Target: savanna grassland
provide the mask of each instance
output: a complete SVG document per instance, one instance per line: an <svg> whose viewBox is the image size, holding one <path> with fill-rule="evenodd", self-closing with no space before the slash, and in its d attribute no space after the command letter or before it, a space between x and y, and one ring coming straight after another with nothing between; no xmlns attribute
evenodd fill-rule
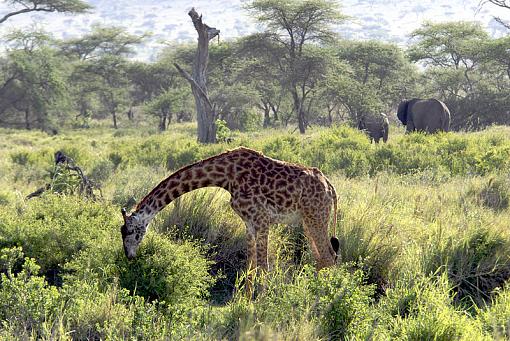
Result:
<svg viewBox="0 0 510 341"><path fill-rule="evenodd" d="M309 129L304 136L281 130L237 134L231 143L198 145L193 124L178 124L160 134L147 128L69 130L55 136L33 131L0 130L0 339L189 339L326 340L330 339L483 340L510 338L510 230L510 127L493 127L481 132L466 133L391 135L389 144L372 145L363 133L347 127ZM248 146L278 159L319 167L335 184L339 201L338 223L334 228L341 242L341 264L317 274L300 226L275 225L270 234L270 272L259 280L257 296L249 302L243 292L245 260L245 231L241 221L229 207L229 193L212 187L189 193L168 206L155 218L135 260L128 262L122 252L120 207L130 208L167 175L182 166L240 145ZM100 188L97 201L79 195L74 174L54 167L53 156L59 149L72 158ZM52 187L42 195L28 200L25 196L48 183Z"/></svg>

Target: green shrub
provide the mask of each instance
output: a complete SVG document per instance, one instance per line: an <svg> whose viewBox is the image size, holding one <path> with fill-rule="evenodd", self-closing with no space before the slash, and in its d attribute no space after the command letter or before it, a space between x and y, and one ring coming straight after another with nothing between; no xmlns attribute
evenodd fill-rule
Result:
<svg viewBox="0 0 510 341"><path fill-rule="evenodd" d="M230 298L234 289L235 280L238 275L246 267L246 239L244 222L233 212L227 199L228 195L223 189L201 189L179 198L172 203L171 207L161 213L154 223L153 228L166 233L173 239L184 241L191 240L201 244L206 251L207 258L212 260L211 273L222 275L211 289L212 297L215 302L224 302Z"/></svg>
<svg viewBox="0 0 510 341"><path fill-rule="evenodd" d="M363 225L363 218L359 225L344 224L340 226L338 237L340 242L340 249L341 261L355 264L355 267L363 270L367 277L367 283L376 284L379 293L382 293L389 282L389 275L399 251L393 235L392 226L379 226L372 228L369 227L371 223L366 221Z"/></svg>
<svg viewBox="0 0 510 341"><path fill-rule="evenodd" d="M9 204L11 195L7 192L0 192L0 206L3 206Z"/></svg>
<svg viewBox="0 0 510 341"><path fill-rule="evenodd" d="M22 166L26 166L30 161L30 153L26 151L18 151L20 152L15 152L10 154L11 160L13 163Z"/></svg>
<svg viewBox="0 0 510 341"><path fill-rule="evenodd" d="M462 232L454 233L449 236L435 236L439 239L432 240L426 247L424 269L426 274L438 273L447 275L456 293L456 301L466 300L467 305L473 302L480 304L490 297L491 292L510 278L510 241L505 234L489 226L470 226Z"/></svg>
<svg viewBox="0 0 510 341"><path fill-rule="evenodd" d="M166 165L166 170L176 170L184 166L191 164L200 160L202 155L202 150L198 143L190 143L183 147L178 149L167 152Z"/></svg>
<svg viewBox="0 0 510 341"><path fill-rule="evenodd" d="M16 338L41 337L49 337L51 334L51 330L45 330L47 320L50 321L55 318L59 307L59 293L56 288L48 285L43 277L37 275L40 269L34 259L26 257L21 261L23 254L20 248L5 248L0 250L0 261L3 265L5 272L0 275L0 321L3 326L7 325ZM22 262L21 271L16 274L14 270L15 264Z"/></svg>
<svg viewBox="0 0 510 341"><path fill-rule="evenodd" d="M286 330L301 322L304 316L308 316L320 326L318 333L327 338L336 339L346 338L356 330L364 330L370 327L369 310L375 287L364 285L364 277L361 271L356 271L352 274L345 269L340 267L324 269L317 274L310 266L306 266L293 274L282 269L271 271L264 280L266 286L256 299L255 311L257 318L275 328Z"/></svg>
<svg viewBox="0 0 510 341"><path fill-rule="evenodd" d="M312 310L318 319L323 331L324 335L329 338L342 339L350 334L364 330L369 330L371 326L370 315L370 306L375 287L371 285L364 285L365 278L361 271L357 271L352 274L343 269L333 268L321 271L311 282L310 292L317 301Z"/></svg>
<svg viewBox="0 0 510 341"><path fill-rule="evenodd" d="M201 254L200 249L189 243L184 243L180 245L170 242L166 237L150 232L139 248L137 256L134 260L128 261L124 254L119 234L114 238L97 244L92 248L85 250L65 267L73 274L71 278L85 279L91 276L98 279L103 287L107 287L111 282L117 279L120 286L128 290L132 293L150 300L155 300L168 306L178 307L184 305L191 307L198 306L207 295L209 287L213 284L213 279L208 273L210 263ZM117 240L116 246L111 245Z"/></svg>
<svg viewBox="0 0 510 341"><path fill-rule="evenodd" d="M108 160L113 164L113 168L116 169L120 166L123 161L123 159L122 155L117 152L110 152L112 153L108 154Z"/></svg>
<svg viewBox="0 0 510 341"><path fill-rule="evenodd" d="M341 126L326 133L322 133L319 138L306 145L302 152L303 158L308 165L316 167L327 173L332 173L336 171L341 171L348 177L354 177L368 174L369 170L368 150L370 149L370 143L367 137L361 132L345 126Z"/></svg>
<svg viewBox="0 0 510 341"><path fill-rule="evenodd" d="M120 224L120 218L114 220L114 216L120 216L110 207L106 207L101 203L84 200L78 197L47 194L27 202L20 210L10 209L0 211L0 247L8 247L21 246L28 257L34 258L41 267L42 272L48 275L48 281L58 283L60 280L60 273L63 265L69 261L80 251L94 245L114 231L118 231Z"/></svg>
<svg viewBox="0 0 510 341"><path fill-rule="evenodd" d="M263 146L262 151L265 155L276 159L283 160L289 162L302 163L303 161L300 156L300 153L303 145L302 140L295 136L286 135L288 136L278 137L271 140Z"/></svg>
<svg viewBox="0 0 510 341"><path fill-rule="evenodd" d="M215 123L217 129L216 133L217 141L220 142L228 142L232 137L232 132L228 126L227 127L227 123L225 120L217 119Z"/></svg>
<svg viewBox="0 0 510 341"><path fill-rule="evenodd" d="M151 168L142 166L134 166L117 173L115 177L111 177L105 182L104 187L110 188L112 192L108 195L111 197L112 204L123 207L131 208L154 188L159 182L165 178L165 173L163 169L159 169L155 170Z"/></svg>
<svg viewBox="0 0 510 341"><path fill-rule="evenodd" d="M99 183L103 182L109 178L113 173L113 172L116 167L111 161L107 160L101 160L93 167L88 175L89 179L93 181L95 183Z"/></svg>
<svg viewBox="0 0 510 341"><path fill-rule="evenodd" d="M508 208L510 199L510 182L506 176L498 176L500 177L490 178L489 181L483 184L481 188L472 187L468 194L469 195L474 196L480 204L488 208L496 210L502 210Z"/></svg>
<svg viewBox="0 0 510 341"><path fill-rule="evenodd" d="M144 339L164 339L166 335L163 310L159 308L157 304L146 303L144 299L138 296L130 296L128 290L119 288L117 282L112 282L108 287L100 288L97 283L89 279L78 281L72 281L63 286L61 292L62 300L66 302L66 309L63 317L65 329L73 331L73 339L83 340L88 339L100 340L111 339L125 339L129 338Z"/></svg>
<svg viewBox="0 0 510 341"><path fill-rule="evenodd" d="M463 312L456 309L453 304L453 295L446 276L441 276L436 278L418 278L404 283L400 281L395 288L387 291L387 296L381 299L378 305L382 311L382 315L378 318L379 322L374 334L375 339L435 340L442 340L446 341L453 340L468 339L479 340L485 338L480 323Z"/></svg>

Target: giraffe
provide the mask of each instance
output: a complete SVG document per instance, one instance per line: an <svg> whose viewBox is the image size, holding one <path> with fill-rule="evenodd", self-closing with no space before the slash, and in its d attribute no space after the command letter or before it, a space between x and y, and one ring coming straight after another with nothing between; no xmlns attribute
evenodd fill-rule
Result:
<svg viewBox="0 0 510 341"><path fill-rule="evenodd" d="M339 240L334 236L328 241L328 228L332 206L334 207L333 218L336 228L337 195L333 186L320 170L269 158L258 152L244 147L240 147L181 168L162 181L138 203L134 211L129 214L122 208L124 223L121 230L125 254L128 259L134 258L139 245L147 230L148 225L155 215L173 200L186 193L202 187L214 186L223 188L231 194L231 207L243 220L247 229L248 246L247 255L248 272L259 268L264 271L268 271L267 250L269 228L271 224L284 222L292 218L301 220L318 269L334 265L339 247Z"/></svg>

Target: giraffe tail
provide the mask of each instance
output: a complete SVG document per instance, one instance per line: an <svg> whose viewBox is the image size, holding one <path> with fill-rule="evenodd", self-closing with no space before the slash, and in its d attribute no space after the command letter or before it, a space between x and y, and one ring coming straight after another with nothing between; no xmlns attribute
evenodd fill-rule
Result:
<svg viewBox="0 0 510 341"><path fill-rule="evenodd" d="M326 177L326 181L331 192L333 196L333 209L334 207L333 214L333 233L331 238L330 241L335 252L336 253L338 254L340 244L338 238L336 237L337 219L337 213L338 203L337 194L335 188L327 178Z"/></svg>
<svg viewBox="0 0 510 341"><path fill-rule="evenodd" d="M334 207L333 216L333 237L337 238L336 237L337 215L337 206L338 208L337 199L337 194L335 188L327 178L325 178L329 189L331 191L333 198L333 209Z"/></svg>

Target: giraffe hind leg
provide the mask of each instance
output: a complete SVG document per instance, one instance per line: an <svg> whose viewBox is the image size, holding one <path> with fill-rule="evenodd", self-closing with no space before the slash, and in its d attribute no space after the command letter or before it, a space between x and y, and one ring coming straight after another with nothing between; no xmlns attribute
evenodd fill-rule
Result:
<svg viewBox="0 0 510 341"><path fill-rule="evenodd" d="M266 227L265 229L258 231L256 241L257 239L257 246L256 244L257 254L257 266L258 270L265 271L267 272L269 267L268 264L268 259L267 255L268 249L268 230Z"/></svg>
<svg viewBox="0 0 510 341"><path fill-rule="evenodd" d="M256 235L253 227L249 224L247 224L247 264L245 278L245 293L247 298L250 299L253 297L253 292L257 263Z"/></svg>

